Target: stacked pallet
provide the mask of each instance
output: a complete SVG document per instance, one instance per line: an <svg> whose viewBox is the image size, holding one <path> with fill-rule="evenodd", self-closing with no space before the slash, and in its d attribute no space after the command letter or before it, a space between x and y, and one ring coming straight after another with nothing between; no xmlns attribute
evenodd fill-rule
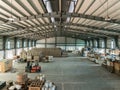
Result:
<svg viewBox="0 0 120 90"><path fill-rule="evenodd" d="M22 50L20 54L20 59L21 57L24 61L27 57L27 52L24 50Z"/></svg>
<svg viewBox="0 0 120 90"><path fill-rule="evenodd" d="M29 49L27 52L27 61L29 61L33 60L32 53L31 49L30 51Z"/></svg>
<svg viewBox="0 0 120 90"><path fill-rule="evenodd" d="M39 61L41 56L42 56L42 52L36 49L37 50L33 49L31 51L30 49L27 53L27 61L37 61L35 60Z"/></svg>
<svg viewBox="0 0 120 90"><path fill-rule="evenodd" d="M42 90L42 85L43 87L44 82L39 80L33 80L31 84L29 86L29 90Z"/></svg>
<svg viewBox="0 0 120 90"><path fill-rule="evenodd" d="M5 72L11 69L12 67L12 60L4 59L2 60L0 60L0 72Z"/></svg>
<svg viewBox="0 0 120 90"><path fill-rule="evenodd" d="M35 51L42 51L43 55L46 56L61 57L59 56L61 56L61 52L62 52L60 48L34 48Z"/></svg>

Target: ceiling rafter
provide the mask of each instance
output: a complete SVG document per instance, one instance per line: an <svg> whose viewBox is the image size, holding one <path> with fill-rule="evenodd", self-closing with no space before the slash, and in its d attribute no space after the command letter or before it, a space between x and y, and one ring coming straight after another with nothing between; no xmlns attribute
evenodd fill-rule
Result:
<svg viewBox="0 0 120 90"><path fill-rule="evenodd" d="M113 23L120 24L120 21L116 19L112 19L109 21L110 20L105 20L105 18L91 15L79 14L81 13L77 14L79 13L58 13L54 12L52 13L48 13L36 15L29 16L25 17L15 18L15 20L13 21L9 21L1 23L0 24L0 25L5 24L9 24L15 22L23 21L35 19L40 18L45 18L45 17L49 18L53 17L57 18L62 17L62 18L73 17L82 18L94 20L99 21Z"/></svg>
<svg viewBox="0 0 120 90"><path fill-rule="evenodd" d="M68 28L65 29L68 30L72 30L76 32L76 31L79 32L83 32L81 31L85 32L87 33L85 34L90 33L97 35L99 35L102 36L100 35L105 36L112 37L113 35L113 37L118 35L115 35L111 34L111 35L106 33L98 32L89 31L85 31L81 29Z"/></svg>

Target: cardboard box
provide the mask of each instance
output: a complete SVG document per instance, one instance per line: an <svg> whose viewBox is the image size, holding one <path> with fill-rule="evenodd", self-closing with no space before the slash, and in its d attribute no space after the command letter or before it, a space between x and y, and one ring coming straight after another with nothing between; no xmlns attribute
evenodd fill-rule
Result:
<svg viewBox="0 0 120 90"><path fill-rule="evenodd" d="M0 72L5 72L11 69L12 67L12 60L11 60L4 59L0 61Z"/></svg>

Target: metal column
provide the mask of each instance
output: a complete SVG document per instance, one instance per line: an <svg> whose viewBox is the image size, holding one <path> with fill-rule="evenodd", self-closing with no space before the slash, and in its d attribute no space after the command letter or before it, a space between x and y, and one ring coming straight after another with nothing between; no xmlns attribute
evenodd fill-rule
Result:
<svg viewBox="0 0 120 90"><path fill-rule="evenodd" d="M22 49L24 49L24 38L22 38Z"/></svg>
<svg viewBox="0 0 120 90"><path fill-rule="evenodd" d="M119 43L118 45L119 40L118 42L118 36L117 36L113 38L115 39L115 45L118 49L119 47Z"/></svg>
<svg viewBox="0 0 120 90"><path fill-rule="evenodd" d="M29 38L27 41L27 48L29 51Z"/></svg>
<svg viewBox="0 0 120 90"><path fill-rule="evenodd" d="M106 54L107 44L107 38L104 38L104 42L105 48L105 52Z"/></svg>
<svg viewBox="0 0 120 90"><path fill-rule="evenodd" d="M6 49L7 37L5 36L3 36L3 47L4 55L3 57L5 60L6 56Z"/></svg>
<svg viewBox="0 0 120 90"><path fill-rule="evenodd" d="M90 48L90 40L88 40L89 46Z"/></svg>
<svg viewBox="0 0 120 90"><path fill-rule="evenodd" d="M92 38L92 48L95 48L94 41Z"/></svg>
<svg viewBox="0 0 120 90"><path fill-rule="evenodd" d="M75 35L75 51L77 48L77 37Z"/></svg>
<svg viewBox="0 0 120 90"><path fill-rule="evenodd" d="M36 48L36 40L34 40L34 45Z"/></svg>
<svg viewBox="0 0 120 90"><path fill-rule="evenodd" d="M100 48L99 43L99 39L97 39L97 48Z"/></svg>
<svg viewBox="0 0 120 90"><path fill-rule="evenodd" d="M17 37L14 38L14 43L15 55L17 55L17 49L16 51L17 47Z"/></svg>
<svg viewBox="0 0 120 90"><path fill-rule="evenodd" d="M65 35L65 50L66 52L67 42L67 37Z"/></svg>

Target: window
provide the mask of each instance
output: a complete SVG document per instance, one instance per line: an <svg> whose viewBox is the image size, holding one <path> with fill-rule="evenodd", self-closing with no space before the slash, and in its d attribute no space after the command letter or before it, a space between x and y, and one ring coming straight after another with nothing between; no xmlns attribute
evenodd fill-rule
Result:
<svg viewBox="0 0 120 90"><path fill-rule="evenodd" d="M113 50L114 46L114 41L112 39L111 43L111 47Z"/></svg>
<svg viewBox="0 0 120 90"><path fill-rule="evenodd" d="M17 48L20 48L20 43L18 39L17 44Z"/></svg>
<svg viewBox="0 0 120 90"><path fill-rule="evenodd" d="M33 40L32 45L34 48L34 42Z"/></svg>
<svg viewBox="0 0 120 90"><path fill-rule="evenodd" d="M10 44L10 41L8 39L7 46L9 50L11 46Z"/></svg>
<svg viewBox="0 0 120 90"><path fill-rule="evenodd" d="M98 46L98 42L96 40L95 42L95 47L97 47Z"/></svg>
<svg viewBox="0 0 120 90"><path fill-rule="evenodd" d="M24 47L28 46L26 45L26 41L24 41Z"/></svg>
<svg viewBox="0 0 120 90"><path fill-rule="evenodd" d="M29 47L31 47L31 41L29 41Z"/></svg>
<svg viewBox="0 0 120 90"><path fill-rule="evenodd" d="M105 44L104 46L104 41L102 41L102 48L104 48Z"/></svg>

